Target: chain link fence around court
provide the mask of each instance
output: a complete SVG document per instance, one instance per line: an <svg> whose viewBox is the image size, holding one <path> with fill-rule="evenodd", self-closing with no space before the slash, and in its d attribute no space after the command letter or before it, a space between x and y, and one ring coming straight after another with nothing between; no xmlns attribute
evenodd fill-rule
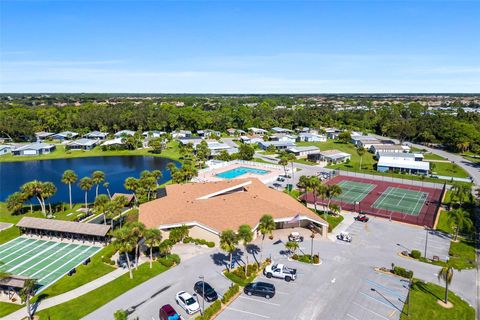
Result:
<svg viewBox="0 0 480 320"><path fill-rule="evenodd" d="M414 181L417 183L400 183L401 179L389 179L379 176L374 176L373 180L370 175L343 175L344 171L336 171L332 178L327 183L341 184L344 181L354 181L361 183L374 185L375 187L371 190L363 197L357 201L352 202L347 199L333 199L332 202L337 204L344 210L356 212L360 212L385 218L392 220L404 222L422 226L434 227L435 219L441 205L441 200L446 190L446 185L430 183L423 185L418 181ZM414 191L427 194L420 209L415 212L401 209L391 210L376 207L375 204L384 194L388 188L396 188ZM362 188L354 187L351 189L347 188L348 193L354 192L353 190ZM321 200L316 202L325 204Z"/></svg>

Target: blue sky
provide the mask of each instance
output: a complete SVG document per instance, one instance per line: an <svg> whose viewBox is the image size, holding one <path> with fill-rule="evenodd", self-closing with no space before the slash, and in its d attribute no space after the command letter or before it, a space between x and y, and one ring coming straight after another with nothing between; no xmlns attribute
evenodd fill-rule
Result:
<svg viewBox="0 0 480 320"><path fill-rule="evenodd" d="M389 93L428 92L480 92L480 1L360 1L98 1L10 1L0 0L0 92L135 92L158 93L354 93L385 92Z"/></svg>

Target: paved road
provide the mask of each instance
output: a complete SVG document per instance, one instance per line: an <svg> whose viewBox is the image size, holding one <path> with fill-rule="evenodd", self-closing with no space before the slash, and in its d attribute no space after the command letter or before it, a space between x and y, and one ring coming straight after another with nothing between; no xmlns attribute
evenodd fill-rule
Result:
<svg viewBox="0 0 480 320"><path fill-rule="evenodd" d="M378 218L374 218L367 224L355 222L347 230L352 233L354 240L352 244L322 239L314 240L314 252L318 252L323 262L321 266L299 266L301 281L291 286L280 285L277 280L272 280L279 285L280 294L269 301L272 305L241 298L230 306L234 309L257 313L260 317L240 313L234 310L225 311L237 313L233 318L222 314L219 319L248 319L252 318L264 319L268 317L272 319L349 319L346 314L362 314L359 309L345 308L355 301L361 305L359 296L361 292L367 294L370 281L378 283L377 273L373 271L374 267L390 267L392 263L414 270L416 277L438 284L437 275L439 267L403 258L397 255L404 247L423 250L426 233L423 229ZM112 319L115 310L136 306L135 313L141 319L158 320L158 308L165 303L174 304L174 294L180 290L191 290L194 283L202 273L221 294L227 289L229 283L220 273L227 258L222 252L215 252L199 255L131 290L89 315L84 319ZM471 285L476 276L476 270L466 270L455 273L451 289L471 304L476 306L476 287ZM277 236L274 240L265 240L264 256L270 256L276 261L286 261L284 245ZM443 255L448 249L448 241L438 235L430 234L429 241L428 256L434 254ZM300 245L303 252L310 252L310 241L306 241ZM285 230L278 230L284 235L279 238L286 242ZM299 264L295 262L287 262L294 267Z"/></svg>

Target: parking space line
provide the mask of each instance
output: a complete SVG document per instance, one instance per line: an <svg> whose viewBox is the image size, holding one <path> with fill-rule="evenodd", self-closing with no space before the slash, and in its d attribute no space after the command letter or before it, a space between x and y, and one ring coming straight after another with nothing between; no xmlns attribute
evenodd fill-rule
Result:
<svg viewBox="0 0 480 320"><path fill-rule="evenodd" d="M365 296L382 304L394 310L398 310L397 309L393 304L394 303L390 303L390 304L378 299L367 294L363 292L361 292L359 293Z"/></svg>
<svg viewBox="0 0 480 320"><path fill-rule="evenodd" d="M252 315L262 318L269 319L270 317L263 315L255 313L242 310L237 309L232 307L226 307L227 310L230 310L251 315Z"/></svg>
<svg viewBox="0 0 480 320"><path fill-rule="evenodd" d="M378 288L380 288L385 291L396 297L405 299L406 297L399 291L392 289L389 288L384 285L378 283L374 281L368 279L364 280L369 283Z"/></svg>
<svg viewBox="0 0 480 320"><path fill-rule="evenodd" d="M290 294L286 292L276 291L276 293L281 294L287 295Z"/></svg>
<svg viewBox="0 0 480 320"><path fill-rule="evenodd" d="M391 320L387 318L382 315L367 308L358 303L354 302L354 304L367 311L372 313L381 318L387 320Z"/></svg>
<svg viewBox="0 0 480 320"><path fill-rule="evenodd" d="M259 300L260 299L255 299L243 296L240 296L238 297L244 299L258 302L270 305L276 306L280 306L280 304L273 303L265 301Z"/></svg>
<svg viewBox="0 0 480 320"><path fill-rule="evenodd" d="M346 315L352 318L352 319L359 320L359 319L348 313Z"/></svg>

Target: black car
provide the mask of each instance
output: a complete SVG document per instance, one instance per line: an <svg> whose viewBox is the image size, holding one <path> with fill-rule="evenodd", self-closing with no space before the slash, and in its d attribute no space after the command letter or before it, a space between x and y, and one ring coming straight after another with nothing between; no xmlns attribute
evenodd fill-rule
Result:
<svg viewBox="0 0 480 320"><path fill-rule="evenodd" d="M198 281L194 286L194 291L208 302L212 302L218 299L218 295L214 289L207 283L203 281ZM206 294L204 296L203 292L204 293Z"/></svg>
<svg viewBox="0 0 480 320"><path fill-rule="evenodd" d="M247 285L244 289L244 293L250 296L253 295L265 297L267 299L268 299L272 298L275 294L275 287L273 284L262 282L255 282Z"/></svg>

